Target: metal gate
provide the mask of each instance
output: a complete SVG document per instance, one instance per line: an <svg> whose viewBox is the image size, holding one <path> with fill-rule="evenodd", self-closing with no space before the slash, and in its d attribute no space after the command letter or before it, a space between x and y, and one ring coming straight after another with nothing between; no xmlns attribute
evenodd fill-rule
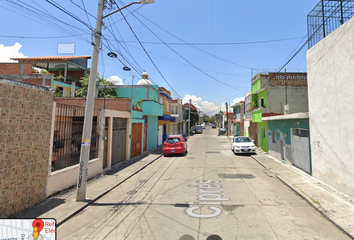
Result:
<svg viewBox="0 0 354 240"><path fill-rule="evenodd" d="M126 159L126 142L127 124L127 120L123 118L113 118L112 140L112 147L111 164L112 166L117 163Z"/></svg>
<svg viewBox="0 0 354 240"><path fill-rule="evenodd" d="M310 174L311 172L311 166L309 154L309 147L308 130L306 129L292 129L292 148L294 165L297 167Z"/></svg>

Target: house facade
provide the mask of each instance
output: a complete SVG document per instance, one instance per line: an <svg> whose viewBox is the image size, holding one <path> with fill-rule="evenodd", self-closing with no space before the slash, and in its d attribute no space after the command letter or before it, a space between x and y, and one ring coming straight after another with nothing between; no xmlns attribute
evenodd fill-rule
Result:
<svg viewBox="0 0 354 240"><path fill-rule="evenodd" d="M232 135L243 136L244 136L244 121L245 113L244 115L245 109L245 103L244 101L240 101L233 106L233 122L232 131Z"/></svg>
<svg viewBox="0 0 354 240"><path fill-rule="evenodd" d="M268 123L268 153L272 156L280 160L284 160L288 162L309 174L312 174L311 153L310 140L309 117L308 112L303 113L296 113L281 115L267 117L263 117L261 120Z"/></svg>
<svg viewBox="0 0 354 240"><path fill-rule="evenodd" d="M13 58L11 59L17 61L16 63L0 63L0 76L11 79L13 79L37 85L54 89L56 96L73 97L75 96L75 90L80 89L81 84L79 79L86 77L90 71L88 67L88 60L92 56L46 56L42 57L35 57ZM37 71L38 69L47 71L44 73Z"/></svg>
<svg viewBox="0 0 354 240"><path fill-rule="evenodd" d="M175 121L174 117L171 116L171 99L172 101L171 95L171 91L166 90L163 86L158 88L159 92L159 101L160 103L163 107L163 115L158 117L158 145L160 145L164 143L167 138L171 133L171 122Z"/></svg>
<svg viewBox="0 0 354 240"><path fill-rule="evenodd" d="M257 124L257 145L264 151L268 152L268 137L270 133L268 131L268 121L262 121L262 117L266 117L299 112L308 112L307 83L307 74L302 72L286 73L281 73L271 72L269 73L262 73L254 76L251 82L252 86L252 103L251 108L253 109L252 114L252 122Z"/></svg>
<svg viewBox="0 0 354 240"><path fill-rule="evenodd" d="M173 120L170 124L171 129L170 133L173 134L183 134L187 133L183 129L183 116L182 103L182 99L179 98L171 100L171 117L174 117L174 122Z"/></svg>
<svg viewBox="0 0 354 240"><path fill-rule="evenodd" d="M159 93L158 86L151 83L148 78L148 74L144 72L141 79L137 83L137 85L118 85L110 86L108 87L116 89L119 98L132 98L131 132L130 133L132 137L130 140L131 144L130 155L128 159L130 159L146 151L152 150L158 146L158 117L163 115L163 106L159 102ZM98 88L104 88L104 86L97 86L96 91L96 97L98 94Z"/></svg>

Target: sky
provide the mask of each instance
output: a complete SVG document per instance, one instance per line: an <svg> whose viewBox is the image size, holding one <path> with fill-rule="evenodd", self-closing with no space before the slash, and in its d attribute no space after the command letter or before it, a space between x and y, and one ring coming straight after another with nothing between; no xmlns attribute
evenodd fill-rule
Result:
<svg viewBox="0 0 354 240"><path fill-rule="evenodd" d="M191 99L193 104L206 114L210 116L221 110L225 110L225 103L234 104L244 99L244 95L251 89L251 77L259 72L278 71L307 39L307 15L320 0L249 0L245 1L233 0L206 0L202 1L190 0L168 1L156 0L151 4L135 4L104 19L104 23L98 71L101 76L115 80L119 84L130 84L139 80L143 71L147 71L152 82L172 91L172 98L180 97L186 101ZM0 0L0 20L1 24L0 39L0 62L7 62L14 57L62 56L74 55L79 56L92 54L93 29L95 29L98 4L98 0ZM285 67L286 71L306 71L306 47ZM58 43L75 43L75 50L74 54L58 54ZM117 10L117 4L107 5L104 15ZM115 0L119 7L127 6L131 1ZM112 58L107 55L110 51L117 54L117 58ZM133 71L124 71L123 66L128 66Z"/></svg>

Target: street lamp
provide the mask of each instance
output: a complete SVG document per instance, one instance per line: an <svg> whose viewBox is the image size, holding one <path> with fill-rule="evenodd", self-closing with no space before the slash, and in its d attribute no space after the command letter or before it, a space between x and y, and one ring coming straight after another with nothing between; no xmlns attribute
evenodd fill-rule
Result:
<svg viewBox="0 0 354 240"><path fill-rule="evenodd" d="M99 0L98 6L97 17L95 32L95 37L93 47L92 57L88 90L86 102L83 131L82 136L82 141L80 153L79 171L78 175L77 188L77 192L76 201L84 201L86 198L86 193L88 173L88 164L89 160L92 128L92 124L94 105L94 96L96 88L96 81L98 64L98 60L101 40L102 30L102 22L104 18L117 12L131 5L139 3L144 4L153 3L155 0L142 0L139 2L134 2L126 6L121 8L116 11L105 16L103 16L104 4L105 0Z"/></svg>

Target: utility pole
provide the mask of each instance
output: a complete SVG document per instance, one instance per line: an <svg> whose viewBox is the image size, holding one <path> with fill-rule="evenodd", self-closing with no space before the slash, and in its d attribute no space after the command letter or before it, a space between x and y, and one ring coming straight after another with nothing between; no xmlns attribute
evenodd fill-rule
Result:
<svg viewBox="0 0 354 240"><path fill-rule="evenodd" d="M225 105L226 103L226 127L227 137L228 135L228 104L226 101Z"/></svg>
<svg viewBox="0 0 354 240"><path fill-rule="evenodd" d="M100 47L102 27L102 22L104 6L104 0L99 0L97 15L97 19L95 31L95 37L93 49L89 81L88 91L86 101L85 113L83 130L80 157L79 172L77 186L77 194L76 201L84 201L86 198L86 193L88 173L88 166L90 150L90 145L92 129L92 124L94 105L94 97L96 86L96 82L98 63L98 59Z"/></svg>
<svg viewBox="0 0 354 240"><path fill-rule="evenodd" d="M86 101L85 113L81 147L78 179L77 186L77 194L76 201L84 201L86 197L86 193L88 173L88 168L90 148L90 144L92 129L92 123L93 115L96 84L97 71L98 65L98 60L101 40L102 30L102 19L114 13L112 13L106 16L103 16L104 4L105 0L99 0L96 25L95 32L95 37L93 46L92 59L91 63L89 83L87 96ZM154 0L142 0L139 2L134 2L128 5L121 8L114 12L115 13L119 11L134 4L143 4L154 3ZM124 67L123 70L127 71L131 70L127 67Z"/></svg>
<svg viewBox="0 0 354 240"><path fill-rule="evenodd" d="M189 99L189 109L188 122L189 126L188 124L188 134L190 134L191 126L190 119L191 121L190 117L191 105L191 99Z"/></svg>

